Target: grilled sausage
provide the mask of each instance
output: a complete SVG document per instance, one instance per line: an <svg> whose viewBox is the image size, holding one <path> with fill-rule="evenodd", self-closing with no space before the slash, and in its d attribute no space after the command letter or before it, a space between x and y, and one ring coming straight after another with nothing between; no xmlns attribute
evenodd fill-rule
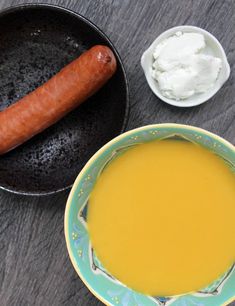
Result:
<svg viewBox="0 0 235 306"><path fill-rule="evenodd" d="M116 60L112 51L107 46L97 45L85 52L79 57L65 67L58 73L41 86L4 110L0 114L0 155L9 151L23 143L35 135L39 133L59 120L69 112L78 106L97 91L109 80L116 70Z"/></svg>

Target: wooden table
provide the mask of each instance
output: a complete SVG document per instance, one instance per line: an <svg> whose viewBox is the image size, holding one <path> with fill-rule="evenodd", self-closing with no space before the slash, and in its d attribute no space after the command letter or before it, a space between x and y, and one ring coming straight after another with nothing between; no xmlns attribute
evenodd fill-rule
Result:
<svg viewBox="0 0 235 306"><path fill-rule="evenodd" d="M131 108L128 129L152 123L169 122L175 122L189 124L201 127L216 133L235 144L235 88L234 84L235 72L234 68L235 48L235 2L231 0L144 0L84 0L76 1L68 0L40 1L0 0L0 8L28 2L41 2L57 4L71 9L84 15L100 27L111 39L120 53L125 65L130 85ZM66 249L63 228L63 218L66 200L68 192L46 197L33 197L19 196L0 191L0 306L63 305L67 306L78 305L102 305L86 288L76 274L69 260ZM195 25L203 28L214 34L222 44L225 50L232 69L230 78L224 87L207 103L201 106L188 109L182 109L170 106L157 99L150 90L145 80L140 64L141 55L155 37L168 28L182 24Z"/></svg>

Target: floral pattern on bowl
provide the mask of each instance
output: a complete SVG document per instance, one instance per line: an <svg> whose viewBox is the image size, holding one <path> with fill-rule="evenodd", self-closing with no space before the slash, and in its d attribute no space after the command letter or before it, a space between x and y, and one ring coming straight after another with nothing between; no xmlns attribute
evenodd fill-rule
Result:
<svg viewBox="0 0 235 306"><path fill-rule="evenodd" d="M106 271L97 257L90 243L88 234L86 221L87 207L89 204L89 195L97 179L103 170L112 160L132 146L153 140L160 140L169 138L173 138L185 141L190 141L201 145L213 151L225 160L235 172L235 148L229 143L218 136L201 129L195 127L175 124L157 124L143 127L125 133L115 138L98 151L89 161L78 176L70 193L66 207L65 218L65 234L68 251L74 267L80 277L94 295L107 305L135 306L220 306L227 303L235 298L235 268L233 266L223 275L207 287L197 292L180 296L170 297L152 297L136 292L122 284Z"/></svg>

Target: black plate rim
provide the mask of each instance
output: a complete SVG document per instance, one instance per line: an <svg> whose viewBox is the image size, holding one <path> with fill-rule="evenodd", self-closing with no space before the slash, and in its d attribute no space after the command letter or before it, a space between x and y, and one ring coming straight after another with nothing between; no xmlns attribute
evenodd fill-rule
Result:
<svg viewBox="0 0 235 306"><path fill-rule="evenodd" d="M43 3L23 3L25 4L13 5L15 6L5 8L0 11L0 18L9 13L26 9L35 8L47 8L53 10L60 11L75 17L81 21L87 24L96 31L110 44L119 64L122 71L124 77L126 93L125 110L125 114L124 114L122 127L120 131L120 135L125 132L128 122L129 115L130 109L130 101L129 86L126 72L121 58L115 46L104 32L96 25L91 21L82 15L76 12L62 6L58 5ZM19 195L32 196L46 196L56 194L60 192L65 191L71 188L73 184L69 185L59 189L50 191L43 192L34 192L17 190L5 187L0 185L0 189L11 193Z"/></svg>

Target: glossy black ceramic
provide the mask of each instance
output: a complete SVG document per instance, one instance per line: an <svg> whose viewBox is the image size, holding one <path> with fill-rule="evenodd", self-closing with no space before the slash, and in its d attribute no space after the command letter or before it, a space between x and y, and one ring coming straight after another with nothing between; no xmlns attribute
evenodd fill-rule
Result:
<svg viewBox="0 0 235 306"><path fill-rule="evenodd" d="M0 111L16 101L46 81L68 63L80 55L84 51L97 44L104 44L109 46L115 53L118 63L118 69L114 77L95 95L74 111L57 123L14 150L0 157L0 187L13 192L27 194L47 194L59 191L70 187L80 170L91 156L105 143L122 132L125 128L128 114L129 101L127 79L120 57L109 39L93 24L82 16L63 8L49 5L35 5L29 4L8 9L0 13Z"/></svg>

